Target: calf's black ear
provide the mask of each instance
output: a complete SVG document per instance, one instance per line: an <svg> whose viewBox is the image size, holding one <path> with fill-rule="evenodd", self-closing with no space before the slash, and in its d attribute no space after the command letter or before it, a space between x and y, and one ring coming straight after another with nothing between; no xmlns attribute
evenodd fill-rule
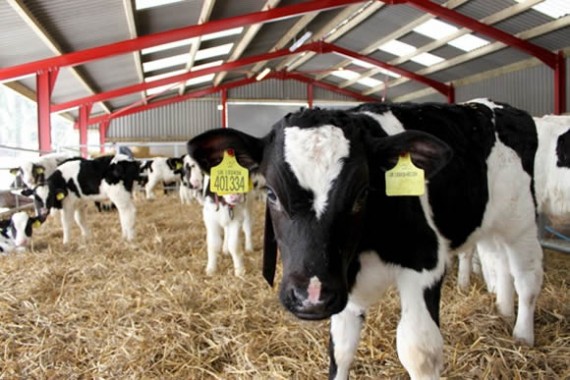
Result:
<svg viewBox="0 0 570 380"><path fill-rule="evenodd" d="M224 151L230 149L234 150L236 158L240 165L250 170L257 168L262 158L263 152L263 140L254 137L234 129L221 128L208 131L199 135L188 141L187 146L188 154L197 161L202 170L209 173L211 168L219 164L222 160Z"/></svg>
<svg viewBox="0 0 570 380"><path fill-rule="evenodd" d="M25 188L20 191L20 193L22 196L26 196L28 197L34 194L34 192L33 190L29 188Z"/></svg>
<svg viewBox="0 0 570 380"><path fill-rule="evenodd" d="M263 263L263 267L262 272L265 279L271 287L273 286L276 269L277 261L277 244L274 232L271 218L269 208L270 207L266 206L265 219L264 246Z"/></svg>
<svg viewBox="0 0 570 380"><path fill-rule="evenodd" d="M385 170L393 168L398 161L399 157L402 153L410 153L412 161L416 167L423 169L425 174L426 179L430 178L445 166L451 159L453 155L452 149L444 142L438 138L430 134L418 131L407 131L391 136L379 138L375 138L371 141L374 159Z"/></svg>

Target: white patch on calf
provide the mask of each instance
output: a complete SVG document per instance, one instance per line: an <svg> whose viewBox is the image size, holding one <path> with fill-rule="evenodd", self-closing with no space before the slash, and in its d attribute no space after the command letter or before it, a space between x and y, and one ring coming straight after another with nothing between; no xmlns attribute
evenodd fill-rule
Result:
<svg viewBox="0 0 570 380"><path fill-rule="evenodd" d="M28 242L31 236L26 235L26 229L29 218L28 214L24 212L18 212L10 216L15 229L16 234L13 238L15 246L25 246Z"/></svg>
<svg viewBox="0 0 570 380"><path fill-rule="evenodd" d="M535 183L536 195L539 211L547 214L550 216L563 216L570 213L570 168L557 166L557 145L559 136L570 130L570 116L555 116L551 115L540 118L533 118L536 124L538 135L538 147L535 162Z"/></svg>
<svg viewBox="0 0 570 380"><path fill-rule="evenodd" d="M376 120L381 126L384 131L389 135L394 135L405 131L405 130L402 124L394 115L390 110L382 114L379 114L371 112L364 112L362 113Z"/></svg>
<svg viewBox="0 0 570 380"><path fill-rule="evenodd" d="M318 220L325 210L328 200L328 194L334 181L341 172L343 164L342 159L349 156L350 143L340 128L330 125L304 129L297 127L290 127L285 129L284 158L297 178L301 187L314 193L314 208Z"/></svg>
<svg viewBox="0 0 570 380"><path fill-rule="evenodd" d="M481 104L491 109L491 110L495 109L499 109L503 108L503 106L498 104L487 98L476 98L478 99L473 99L466 102L467 104L470 103L476 103Z"/></svg>

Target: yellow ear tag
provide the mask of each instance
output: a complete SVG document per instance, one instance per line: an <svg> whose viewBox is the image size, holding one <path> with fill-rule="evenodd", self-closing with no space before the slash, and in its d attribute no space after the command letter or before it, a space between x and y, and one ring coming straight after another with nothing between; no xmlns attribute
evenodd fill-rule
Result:
<svg viewBox="0 0 570 380"><path fill-rule="evenodd" d="M183 166L183 164L179 162L177 162L176 165L176 170L178 170L182 168Z"/></svg>
<svg viewBox="0 0 570 380"><path fill-rule="evenodd" d="M386 181L386 194L389 196L416 196L423 195L425 192L424 170L416 167L412 162L409 152L401 155L395 167L387 171L385 175Z"/></svg>
<svg viewBox="0 0 570 380"><path fill-rule="evenodd" d="M59 200L61 200L65 198L65 194L63 193L57 193L56 195L56 199Z"/></svg>
<svg viewBox="0 0 570 380"><path fill-rule="evenodd" d="M37 220L33 222L32 226L33 228L37 228L41 226L41 222L38 220Z"/></svg>
<svg viewBox="0 0 570 380"><path fill-rule="evenodd" d="M39 167L37 168L35 169L37 170L35 170L37 174L41 174L44 173L44 169Z"/></svg>
<svg viewBox="0 0 570 380"><path fill-rule="evenodd" d="M211 168L210 175L210 190L219 195L224 195L242 193L247 193L250 188L249 171L237 162L233 149L225 150L222 161L219 165Z"/></svg>

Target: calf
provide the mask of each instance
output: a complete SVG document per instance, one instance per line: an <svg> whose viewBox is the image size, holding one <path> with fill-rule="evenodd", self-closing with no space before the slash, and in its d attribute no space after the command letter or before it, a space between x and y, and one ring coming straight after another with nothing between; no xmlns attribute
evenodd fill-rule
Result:
<svg viewBox="0 0 570 380"><path fill-rule="evenodd" d="M570 214L570 116L560 116L551 115L534 119L538 136L538 147L534 162L535 169L534 182L534 187L538 211L552 217L562 217ZM480 262L481 269L488 291L492 292L497 294L497 306L503 315L512 315L514 311L513 276L516 274L511 272L507 255L502 251L502 247L491 242L477 244L477 249L463 253L459 256L458 285L460 289L465 290L470 286L470 273L472 269L472 262ZM476 251L477 255L473 255Z"/></svg>
<svg viewBox="0 0 570 380"><path fill-rule="evenodd" d="M517 273L515 284L519 297L519 311L514 330L514 338L530 345L534 342L533 315L542 280L542 251L537 239L534 201L531 186L537 141L534 125L529 115L508 105L488 102L463 105L435 104L367 104L348 110L307 110L287 115L263 138L259 139L232 129L210 130L188 142L188 151L206 171L221 161L224 150L232 148L242 166L261 173L266 179L267 199L264 257L264 276L271 285L274 280L277 246L284 266L279 296L284 307L299 318L311 320L330 318L330 379L346 379L356 351L366 311L393 284L398 288L401 302L401 317L397 330L397 350L399 358L412 379L438 379L443 361L443 341L438 327L440 291L449 254L464 250L482 239L497 239L506 246L513 271ZM418 196L386 196L386 170L393 167L402 153L409 153L415 166L423 169L427 180L425 194Z"/></svg>
<svg viewBox="0 0 570 380"><path fill-rule="evenodd" d="M183 167L181 175L182 179L179 191L180 200L182 204L190 204L193 199L196 199L199 203L203 205L203 198L202 193L204 176L201 170L195 161L188 155L183 155Z"/></svg>
<svg viewBox="0 0 570 380"><path fill-rule="evenodd" d="M42 224L45 220L45 218L41 216L37 217L30 216L25 212L21 211L13 214L9 219L4 220L0 220L0 254L4 254L16 251L24 251L32 238L33 228Z"/></svg>
<svg viewBox="0 0 570 380"><path fill-rule="evenodd" d="M73 157L72 155L65 153L52 153L41 156L33 160L23 162L21 166L10 170L12 174L21 176L23 182L27 187L31 189L38 185L45 183L46 179L55 171L58 165Z"/></svg>
<svg viewBox="0 0 570 380"><path fill-rule="evenodd" d="M121 225L123 238L129 241L133 240L135 233L134 229L136 210L132 197L133 186L139 178L140 172L140 166L138 162L129 160L119 155L114 157L110 156L104 156L92 160L80 159L66 162L60 165L57 169L48 179L46 184L38 186L34 189L35 200L47 210L56 209L62 209L61 217L63 230L63 243L67 244L70 239L70 231L73 217L79 226L84 237L88 237L90 232L84 221L84 202L89 201L97 201L110 200L117 208Z"/></svg>
<svg viewBox="0 0 570 380"><path fill-rule="evenodd" d="M245 249L248 253L253 250L252 235L251 204L248 194L234 194L219 196L210 191L209 186L210 177L204 174L201 169L189 155L185 160L187 165L184 176L193 187L196 198L203 206L203 219L206 230L207 249L208 259L206 270L207 275L212 275L216 272L219 253L222 251L231 255L234 265L234 272L236 276L241 276L246 273L243 261L243 251L240 236L240 229L245 235Z"/></svg>
<svg viewBox="0 0 570 380"><path fill-rule="evenodd" d="M173 182L178 183L180 180L183 167L183 158L177 158L157 157L146 162L142 169L143 173L148 177L145 187L146 197L150 199L154 198L153 188L160 183L171 183Z"/></svg>

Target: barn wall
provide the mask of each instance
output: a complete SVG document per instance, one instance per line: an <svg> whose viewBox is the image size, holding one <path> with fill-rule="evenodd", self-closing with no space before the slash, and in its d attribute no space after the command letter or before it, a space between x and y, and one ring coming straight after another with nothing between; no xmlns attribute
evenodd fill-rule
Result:
<svg viewBox="0 0 570 380"><path fill-rule="evenodd" d="M554 92L554 72L545 65L539 65L525 69L490 78L464 86L460 86L456 87L456 102L463 102L474 98L487 97L497 101L505 102L517 107L525 110L535 116L539 116L553 112Z"/></svg>
<svg viewBox="0 0 570 380"><path fill-rule="evenodd" d="M217 108L220 103L219 95L211 98L197 99L180 102L112 120L106 140L115 141L184 141L190 137L210 129L222 127L221 113ZM246 131L262 129L263 131L286 113L299 108L299 103L307 103L307 84L297 81L272 79L229 90L228 95L229 110L234 112L228 112L228 126L233 127L247 126ZM236 112L236 107L231 105L237 101L270 101L284 103L295 103L290 107L286 104L280 104L286 107L285 111L277 107L273 110L269 107L259 107L257 111L261 123L255 124L256 118L251 118L251 112L247 113L245 119L243 112ZM355 101L352 98L315 87L313 94L315 106L339 105ZM261 117L263 111L265 118ZM267 120L273 121L268 124Z"/></svg>
<svg viewBox="0 0 570 380"><path fill-rule="evenodd" d="M500 74L500 70L495 70L483 79L468 78L454 82L455 86L456 102L464 102L476 98L487 97L498 101L505 102L527 111L535 116L553 113L554 109L554 71L543 64L535 62L529 63L529 67ZM396 99L393 101L434 102L447 102L446 98L440 94L433 91L422 91L414 94L410 94ZM566 58L566 113L570 113L570 58Z"/></svg>
<svg viewBox="0 0 570 380"><path fill-rule="evenodd" d="M220 102L218 97L205 99L196 99L175 103L165 106L115 119L111 124L106 140L117 141L173 141L186 140L190 137L207 130L221 126L221 113L217 108Z"/></svg>

